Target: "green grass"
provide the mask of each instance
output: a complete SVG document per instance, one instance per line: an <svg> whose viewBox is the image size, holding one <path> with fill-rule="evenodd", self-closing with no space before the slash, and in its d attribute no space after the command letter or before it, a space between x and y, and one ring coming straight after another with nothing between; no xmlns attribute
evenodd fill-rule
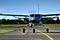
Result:
<svg viewBox="0 0 60 40"><path fill-rule="evenodd" d="M60 24L42 24L44 25L38 25L34 27L41 28L60 28Z"/></svg>
<svg viewBox="0 0 60 40"><path fill-rule="evenodd" d="M0 24L0 27L27 27L29 25L27 24ZM40 27L51 28L60 28L60 24L45 24L41 25L34 26L36 27Z"/></svg>
<svg viewBox="0 0 60 40"><path fill-rule="evenodd" d="M0 26L27 26L29 24L0 24Z"/></svg>
<svg viewBox="0 0 60 40"><path fill-rule="evenodd" d="M0 27L4 28L11 27L28 27L28 24L0 24Z"/></svg>
<svg viewBox="0 0 60 40"><path fill-rule="evenodd" d="M45 27L52 28L60 28L60 24L45 24L44 23Z"/></svg>
<svg viewBox="0 0 60 40"><path fill-rule="evenodd" d="M1 31L0 29L0 34L9 33L7 32L12 32L14 30L3 29Z"/></svg>

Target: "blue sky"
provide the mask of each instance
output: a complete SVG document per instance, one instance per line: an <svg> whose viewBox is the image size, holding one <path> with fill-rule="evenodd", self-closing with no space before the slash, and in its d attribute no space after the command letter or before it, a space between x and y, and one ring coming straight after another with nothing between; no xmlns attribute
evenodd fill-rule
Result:
<svg viewBox="0 0 60 40"><path fill-rule="evenodd" d="M39 1L39 11L41 14L44 13L60 13L60 0L0 0L0 13L6 13L11 14L9 13L17 14L17 13L22 14L26 14L29 13L27 14L33 13L37 13L38 3ZM2 19L2 16L1 17Z"/></svg>

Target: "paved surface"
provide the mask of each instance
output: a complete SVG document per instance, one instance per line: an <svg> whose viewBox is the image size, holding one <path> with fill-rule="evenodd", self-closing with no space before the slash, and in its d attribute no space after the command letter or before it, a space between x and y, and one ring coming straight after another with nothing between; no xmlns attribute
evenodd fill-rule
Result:
<svg viewBox="0 0 60 40"><path fill-rule="evenodd" d="M13 32L5 33L5 34L0 34L0 40L50 40L52 38L53 40L60 40L60 28L51 28L49 29L49 33L47 33L45 28L36 28L37 29L35 33L33 33L33 28L25 28L26 29L26 32L24 34L22 28L0 28L0 29L11 29L11 30L15 30ZM49 35L51 38L49 38ZM38 32L37 30L39 30ZM46 34L48 34L46 35ZM40 32L41 31L41 32Z"/></svg>

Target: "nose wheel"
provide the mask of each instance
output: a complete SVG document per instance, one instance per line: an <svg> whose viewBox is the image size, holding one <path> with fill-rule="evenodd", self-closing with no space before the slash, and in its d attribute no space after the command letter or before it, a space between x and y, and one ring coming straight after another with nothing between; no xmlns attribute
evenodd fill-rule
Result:
<svg viewBox="0 0 60 40"><path fill-rule="evenodd" d="M29 25L29 27L33 27L34 25L34 23L30 22Z"/></svg>

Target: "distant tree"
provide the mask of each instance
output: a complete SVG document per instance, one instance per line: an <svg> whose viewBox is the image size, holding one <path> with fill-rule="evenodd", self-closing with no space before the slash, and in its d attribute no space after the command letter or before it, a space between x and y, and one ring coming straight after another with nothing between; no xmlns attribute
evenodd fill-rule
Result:
<svg viewBox="0 0 60 40"><path fill-rule="evenodd" d="M11 22L8 18L6 22L7 24L11 24Z"/></svg>
<svg viewBox="0 0 60 40"><path fill-rule="evenodd" d="M6 19L2 19L1 22L2 24L6 24Z"/></svg>

